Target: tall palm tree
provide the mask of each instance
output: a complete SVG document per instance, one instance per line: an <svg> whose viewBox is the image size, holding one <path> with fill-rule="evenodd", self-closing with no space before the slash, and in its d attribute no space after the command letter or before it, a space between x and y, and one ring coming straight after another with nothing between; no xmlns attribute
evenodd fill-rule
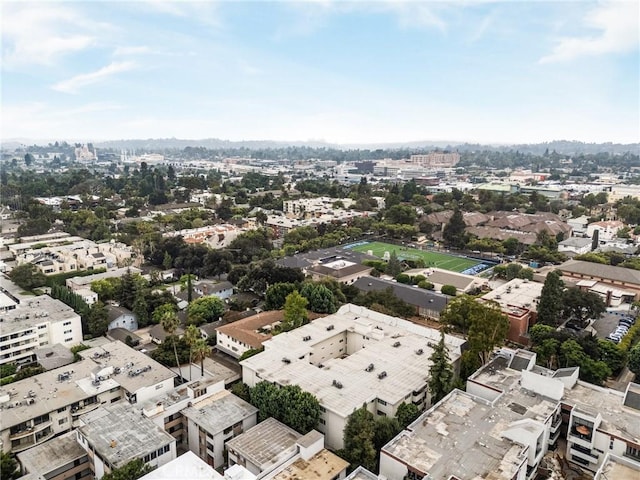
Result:
<svg viewBox="0 0 640 480"><path fill-rule="evenodd" d="M205 339L199 338L195 343L193 347L194 360L199 360L201 365L201 376L204 376L204 359L208 356L211 351L211 347L207 344Z"/></svg>
<svg viewBox="0 0 640 480"><path fill-rule="evenodd" d="M199 329L195 325L191 324L187 328L184 335L185 340L189 346L189 381L193 380L192 379L192 370L191 365L193 360L194 350L197 341L201 338L201 334Z"/></svg>
<svg viewBox="0 0 640 480"><path fill-rule="evenodd" d="M176 339L175 332L177 331L179 324L179 320L175 312L167 311L161 316L160 323L168 336L171 336L175 358L176 364L178 368L181 381L183 380L180 363L178 357L176 343Z"/></svg>

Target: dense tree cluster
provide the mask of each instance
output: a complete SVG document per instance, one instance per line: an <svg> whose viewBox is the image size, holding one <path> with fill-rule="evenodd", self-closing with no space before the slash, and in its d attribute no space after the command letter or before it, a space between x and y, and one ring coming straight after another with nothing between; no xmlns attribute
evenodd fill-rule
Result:
<svg viewBox="0 0 640 480"><path fill-rule="evenodd" d="M296 385L288 385L280 387L268 382L263 381L256 384L249 392L250 401L259 411L259 421L272 417L287 425L300 433L305 434L317 427L320 419L320 405L318 401L312 394L305 392Z"/></svg>

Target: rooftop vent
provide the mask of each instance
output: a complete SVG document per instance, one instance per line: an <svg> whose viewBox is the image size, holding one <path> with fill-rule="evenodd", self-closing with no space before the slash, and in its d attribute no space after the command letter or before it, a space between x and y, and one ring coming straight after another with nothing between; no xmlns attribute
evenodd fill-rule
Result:
<svg viewBox="0 0 640 480"><path fill-rule="evenodd" d="M305 342L311 340L311 336L304 336L303 338L303 342L304 340Z"/></svg>
<svg viewBox="0 0 640 480"><path fill-rule="evenodd" d="M374 363L373 365L372 363L368 365L365 369L366 372L370 372L374 370Z"/></svg>
<svg viewBox="0 0 640 480"><path fill-rule="evenodd" d="M418 355L422 355L424 353L423 349L419 349L414 352Z"/></svg>
<svg viewBox="0 0 640 480"><path fill-rule="evenodd" d="M342 383L336 380L333 380L332 385L339 389L341 389L343 387Z"/></svg>
<svg viewBox="0 0 640 480"><path fill-rule="evenodd" d="M398 341L394 343L393 346L395 348L399 347L400 345L401 347L401 343Z"/></svg>
<svg viewBox="0 0 640 480"><path fill-rule="evenodd" d="M334 329L334 325L330 325L325 328L327 329L325 330L330 331Z"/></svg>
<svg viewBox="0 0 640 480"><path fill-rule="evenodd" d="M283 359L282 357L282 362L286 364L290 364L291 362L291 360L285 357Z"/></svg>
<svg viewBox="0 0 640 480"><path fill-rule="evenodd" d="M381 379L385 378L387 376L387 372L386 371L382 371L379 375L378 373L378 378Z"/></svg>

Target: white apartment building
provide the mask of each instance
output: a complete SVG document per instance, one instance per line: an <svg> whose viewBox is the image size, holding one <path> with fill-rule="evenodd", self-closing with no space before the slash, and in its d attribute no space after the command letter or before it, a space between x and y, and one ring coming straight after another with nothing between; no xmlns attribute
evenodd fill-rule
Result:
<svg viewBox="0 0 640 480"><path fill-rule="evenodd" d="M242 229L230 224L218 224L198 228L186 229L164 233L162 237L170 237L181 236L186 243L193 243L195 244L204 243L215 249L227 248L238 236L246 231L246 229Z"/></svg>
<svg viewBox="0 0 640 480"><path fill-rule="evenodd" d="M35 350L42 347L60 344L68 348L81 343L83 338L81 319L79 315L74 312L72 308L61 302L46 295L36 297L30 296L17 296L6 291L0 291L0 303L4 308L0 310L0 364L13 363L29 363L35 359ZM8 281L0 279L0 285L5 285Z"/></svg>
<svg viewBox="0 0 640 480"><path fill-rule="evenodd" d="M331 480L344 478L346 474L347 462L324 448L324 436L315 430L303 435L272 418L268 418L237 437L227 442L226 446L228 453L230 469L239 464L257 478L268 479L286 480L290 478L306 478L305 471L313 471L315 480Z"/></svg>
<svg viewBox="0 0 640 480"><path fill-rule="evenodd" d="M618 231L626 225L622 222L617 220L613 220L609 221L605 221L593 222L587 226L587 235L592 239L596 230L598 231L598 238L600 243L603 243L614 240L617 236Z"/></svg>
<svg viewBox="0 0 640 480"><path fill-rule="evenodd" d="M176 442L174 438L150 420L141 415L126 402L122 401L112 404L101 406L94 410L81 416L76 432L78 441L88 454L89 462L95 478L99 480L105 475L135 459L141 459L149 466L158 467L166 464L177 457Z"/></svg>
<svg viewBox="0 0 640 480"><path fill-rule="evenodd" d="M18 454L17 456L22 474L27 475L24 479L70 480L93 479L93 473L90 468L87 454L77 441L76 432L68 432L45 443L28 449Z"/></svg>
<svg viewBox="0 0 640 480"><path fill-rule="evenodd" d="M566 368L554 371L535 366L535 353L520 350L510 351L504 349L495 358L468 379L466 392L455 390L424 414L382 449L380 473L390 480L427 477L434 480L454 478L465 480L480 478L525 480L535 478L540 461L550 446L555 446L562 435L566 440L565 458L591 475L602 467L608 454L620 457L640 469L640 385L630 384L625 393L595 386L578 380L579 368Z"/></svg>
<svg viewBox="0 0 640 480"><path fill-rule="evenodd" d="M427 386L430 358L434 346L440 339L440 331L414 324L408 321L378 313L363 307L347 304L336 313L313 321L302 327L276 336L264 343L265 351L241 362L244 382L252 387L261 381L267 381L281 385L297 385L317 398L321 406L321 419L318 428L325 435L326 443L331 449L343 448L343 431L350 413L364 405L375 415L395 416L398 406L403 403L413 403L421 409L430 404ZM464 340L447 335L445 340L452 363L457 369Z"/></svg>
<svg viewBox="0 0 640 480"><path fill-rule="evenodd" d="M83 359L78 362L7 385L0 389L0 406L2 421L0 433L1 446L4 452L18 452L39 444L77 427L79 415L125 398L131 403L144 402L155 396L172 391L175 373L141 353L118 341L79 352Z"/></svg>
<svg viewBox="0 0 640 480"><path fill-rule="evenodd" d="M336 210L343 210L343 208L334 208L333 205L339 201L344 205L344 208L349 208L355 201L350 198L343 198L339 199L328 197L318 197L314 198L304 198L293 200L288 200L283 202L283 211L288 218L309 218L330 213Z"/></svg>
<svg viewBox="0 0 640 480"><path fill-rule="evenodd" d="M57 239L15 244L9 245L9 251L13 254L18 265L31 263L46 275L98 269L112 269L123 266L131 261L132 255L131 247L116 242L98 243L78 237L63 237Z"/></svg>
<svg viewBox="0 0 640 480"><path fill-rule="evenodd" d="M197 455L209 465L215 468L222 466L225 461L224 454L224 448L225 442L236 436L241 434L255 425L257 420L258 409L226 390L223 390L215 394L199 400L195 399L190 406L182 410L182 414L186 420L189 450Z"/></svg>

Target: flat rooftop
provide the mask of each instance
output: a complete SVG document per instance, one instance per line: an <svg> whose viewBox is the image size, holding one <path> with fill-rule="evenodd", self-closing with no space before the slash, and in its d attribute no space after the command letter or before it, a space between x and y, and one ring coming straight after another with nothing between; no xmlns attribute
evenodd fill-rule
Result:
<svg viewBox="0 0 640 480"><path fill-rule="evenodd" d="M378 476L361 466L357 467L352 473L345 478L345 480L378 480Z"/></svg>
<svg viewBox="0 0 640 480"><path fill-rule="evenodd" d="M594 478L594 480L638 480L640 477L640 466L636 461L607 454L598 472Z"/></svg>
<svg viewBox="0 0 640 480"><path fill-rule="evenodd" d="M637 443L640 438L640 410L624 405L625 393L616 390L598 387L579 380L572 389L566 389L563 397L562 402L583 410L601 414L602 420L598 430L618 436Z"/></svg>
<svg viewBox="0 0 640 480"><path fill-rule="evenodd" d="M2 430L67 406L119 386L133 392L140 388L152 386L163 379L172 378L176 375L157 362L121 343L116 341L97 347L80 352L83 359L75 363L6 385L0 389L0 405L2 424ZM98 369L107 368L109 366L120 367L122 371L97 385L93 385L91 375ZM151 365L151 370L134 377L128 377L128 371ZM26 399L34 399L31 404ZM100 356L96 357L97 352Z"/></svg>
<svg viewBox="0 0 640 480"><path fill-rule="evenodd" d="M65 434L33 447L17 454L18 459L25 470L31 473L47 473L72 462L88 454L86 452L77 441L75 432L72 431Z"/></svg>
<svg viewBox="0 0 640 480"><path fill-rule="evenodd" d="M186 453L158 468L140 478L140 480L222 480L225 478L202 460L197 455L188 450Z"/></svg>
<svg viewBox="0 0 640 480"><path fill-rule="evenodd" d="M504 312L508 312L511 308L520 309L525 309L533 312L537 311L537 302L541 294L543 284L523 279L513 279L481 297L484 300L497 302Z"/></svg>
<svg viewBox="0 0 640 480"><path fill-rule="evenodd" d="M260 468L261 471L267 470L296 454L298 440L302 435L274 418L269 418L226 443L227 447Z"/></svg>
<svg viewBox="0 0 640 480"><path fill-rule="evenodd" d="M403 272L411 276L421 275L425 276L428 281L434 284L443 285L452 285L461 290L465 290L475 283L485 283L486 281L474 276L456 272L449 271L437 268L417 268Z"/></svg>
<svg viewBox="0 0 640 480"><path fill-rule="evenodd" d="M508 426L508 419L494 417L499 413L487 402L461 391L455 390L435 407L419 417L416 421L384 447L381 451L399 460L435 480L446 480L453 477L463 480L482 479L503 480L511 480L526 459L523 454L523 447L502 437L502 433Z"/></svg>
<svg viewBox="0 0 640 480"><path fill-rule="evenodd" d="M258 409L228 391L224 390L199 402L194 401L192 406L183 410L182 414L193 421L204 429L213 434L221 431L230 426L242 421L251 415L257 413Z"/></svg>
<svg viewBox="0 0 640 480"><path fill-rule="evenodd" d="M2 324L2 334L5 335L31 328L37 325L52 322L57 322L73 318L79 318L72 308L60 301L52 298L47 295L36 296L20 297L20 303L15 309L0 311L0 321Z"/></svg>
<svg viewBox="0 0 640 480"><path fill-rule="evenodd" d="M265 351L243 361L242 365L258 373L262 379L282 385L297 385L317 398L323 407L346 417L366 402L379 398L393 404L401 401L410 389L417 390L426 384L430 363L429 358L441 336L439 331L353 305L344 305L337 313L317 319L302 327L276 336L265 343ZM344 340L347 354L339 358L330 358L320 363L314 361L313 352L318 359L322 354L321 345L333 339L337 342ZM466 341L446 334L445 339L451 361L456 361L460 355L460 347ZM349 342L362 342L363 335L369 339L365 346L349 347ZM334 387L334 381L340 382L341 388ZM366 370L370 365L374 365L371 371ZM383 372L387 373L382 377L377 376Z"/></svg>
<svg viewBox="0 0 640 480"><path fill-rule="evenodd" d="M147 454L164 446L176 442L173 437L155 424L152 420L140 415L139 411L131 406L128 402L122 400L115 403L103 406L80 417L79 431L100 455L104 459L116 468L120 467L133 459L143 457Z"/></svg>
<svg viewBox="0 0 640 480"><path fill-rule="evenodd" d="M340 472L348 467L349 463L336 455L325 449L323 449L307 461L301 458L297 460L272 477L272 480L297 480L301 479L308 480L330 480L338 476Z"/></svg>
<svg viewBox="0 0 640 480"><path fill-rule="evenodd" d="M120 341L115 341L104 345L84 350L80 352L81 357L95 362L95 366L105 368L112 366L119 366L122 371L115 378L121 387L132 394L142 388L151 386L176 376L171 370L141 352L129 347ZM147 370L136 375L135 373L146 368Z"/></svg>

